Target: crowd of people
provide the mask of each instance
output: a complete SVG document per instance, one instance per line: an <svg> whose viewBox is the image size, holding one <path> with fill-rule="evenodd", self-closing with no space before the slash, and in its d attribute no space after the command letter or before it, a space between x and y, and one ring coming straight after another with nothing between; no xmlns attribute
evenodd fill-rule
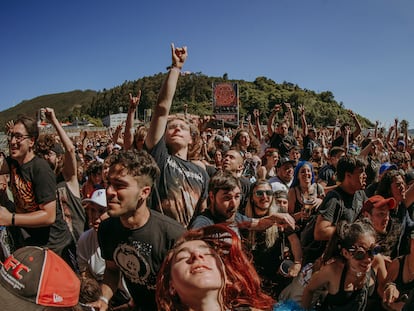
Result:
<svg viewBox="0 0 414 311"><path fill-rule="evenodd" d="M170 112L181 71L188 56L187 48L171 46L171 64L154 106L150 123L134 127L134 116L140 102L141 91L129 95L129 107L126 123L107 133L84 133L69 137L51 108L41 108L47 121L54 129L54 133L41 133L37 117L21 116L6 125L9 149L0 155L0 260L0 294L5 310L191 310L195 311L256 310L413 310L414 306L414 143L407 130L397 122L385 132L377 127L365 135L357 116L349 110L353 124L337 122L333 127L318 128L307 124L305 106L299 106L300 120L296 120L289 103L275 105L266 126L262 126L260 111L255 109L247 124L241 123L237 129L212 127L206 120L192 120L185 114L174 115Z"/></svg>

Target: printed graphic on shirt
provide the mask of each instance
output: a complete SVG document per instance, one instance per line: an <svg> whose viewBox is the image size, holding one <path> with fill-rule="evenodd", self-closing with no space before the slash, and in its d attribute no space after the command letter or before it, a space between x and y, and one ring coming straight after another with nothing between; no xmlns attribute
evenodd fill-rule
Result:
<svg viewBox="0 0 414 311"><path fill-rule="evenodd" d="M166 167L169 172L172 179L168 181L166 180L164 184L168 186L168 190L167 197L161 200L161 205L163 212L184 225L188 225L194 213L196 207L202 195L201 191L202 191L201 187L206 183L206 181L201 173L193 171L188 168L181 165L171 157L167 158Z"/></svg>
<svg viewBox="0 0 414 311"><path fill-rule="evenodd" d="M155 276L151 274L151 267L148 261L151 255L152 245L138 241L133 241L133 245L121 244L115 249L114 254L114 260L117 265L125 277L127 279L134 283L145 286L149 289L155 289Z"/></svg>
<svg viewBox="0 0 414 311"><path fill-rule="evenodd" d="M22 177L18 175L16 167L12 167L11 170L12 181L11 183L13 195L15 199L16 209L17 212L31 212L35 211L39 209L39 205L36 203L33 189L33 185L31 181L25 181Z"/></svg>

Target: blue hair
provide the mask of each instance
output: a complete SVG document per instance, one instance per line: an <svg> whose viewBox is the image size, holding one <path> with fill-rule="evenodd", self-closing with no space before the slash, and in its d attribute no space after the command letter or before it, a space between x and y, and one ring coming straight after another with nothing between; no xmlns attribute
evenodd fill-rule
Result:
<svg viewBox="0 0 414 311"><path fill-rule="evenodd" d="M291 185L290 188L293 188L299 185L299 172L302 166L307 165L310 167L312 176L311 183L313 184L315 181L315 176L314 169L312 163L311 163L307 161L300 161L295 168L293 180Z"/></svg>

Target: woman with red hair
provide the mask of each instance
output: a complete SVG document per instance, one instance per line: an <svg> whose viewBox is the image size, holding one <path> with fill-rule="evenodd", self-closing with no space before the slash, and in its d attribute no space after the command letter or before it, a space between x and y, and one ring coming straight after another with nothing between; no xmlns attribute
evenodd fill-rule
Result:
<svg viewBox="0 0 414 311"><path fill-rule="evenodd" d="M184 310L214 311L235 310L272 310L275 302L271 297L263 293L260 287L260 280L253 266L243 251L240 240L234 231L225 224L217 224L196 230L187 231L168 254L158 274L156 294L158 309L167 311Z"/></svg>

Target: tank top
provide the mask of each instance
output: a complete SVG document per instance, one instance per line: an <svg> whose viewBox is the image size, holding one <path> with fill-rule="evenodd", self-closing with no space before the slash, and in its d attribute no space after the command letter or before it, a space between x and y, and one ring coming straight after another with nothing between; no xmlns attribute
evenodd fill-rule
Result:
<svg viewBox="0 0 414 311"><path fill-rule="evenodd" d="M413 288L414 290L414 279L407 283L404 283L403 278L403 271L407 255L404 255L397 258L400 264L399 269L398 275L395 281L396 284L399 291L400 291L401 295L406 293L408 294Z"/></svg>
<svg viewBox="0 0 414 311"><path fill-rule="evenodd" d="M345 291L344 288L345 279L348 268L345 266L342 272L340 283L340 288L336 294L330 294L328 293L323 302L320 310L332 310L343 311L347 310L351 311L364 311L366 307L367 303L368 296L372 295L375 290L375 283L369 287L369 284L372 277L375 281L376 279L375 273L372 268L367 276L363 287L360 289L352 291Z"/></svg>

